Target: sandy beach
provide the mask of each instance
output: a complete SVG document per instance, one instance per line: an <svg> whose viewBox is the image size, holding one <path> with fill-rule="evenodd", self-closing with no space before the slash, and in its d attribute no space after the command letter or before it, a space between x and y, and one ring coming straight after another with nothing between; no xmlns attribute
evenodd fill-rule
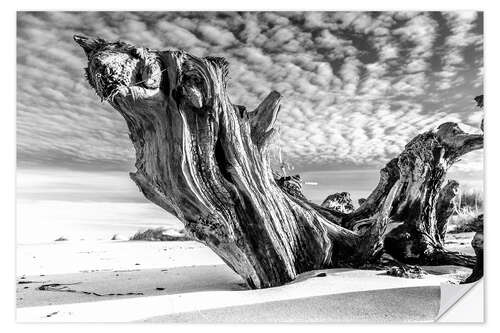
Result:
<svg viewBox="0 0 500 333"><path fill-rule="evenodd" d="M65 241L39 244L19 244L17 254L17 321L22 322L131 322L313 322L382 321L387 322L432 321L439 311L440 283L455 282L469 274L470 270L453 266L423 267L429 274L420 279L406 279L389 276L382 270L331 269L304 273L291 283L281 287L258 290L248 290L241 279L210 250L201 244L193 241L176 242L117 241ZM469 245L471 234L450 235L448 242L451 247L467 252L472 250Z"/></svg>

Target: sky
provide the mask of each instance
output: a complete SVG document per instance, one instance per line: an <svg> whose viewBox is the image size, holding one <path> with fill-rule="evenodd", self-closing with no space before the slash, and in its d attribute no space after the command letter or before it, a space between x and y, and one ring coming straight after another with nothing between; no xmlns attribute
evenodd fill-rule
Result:
<svg viewBox="0 0 500 333"><path fill-rule="evenodd" d="M73 33L95 36L114 41L118 39L155 49L182 49L196 56L224 56L230 63L229 92L233 103L244 105L251 111L273 89L284 95L277 123L281 132L272 157L276 160L280 148L283 159L307 180L319 185L305 185L305 193L317 202L333 191L350 191L355 198L366 196L378 181L378 171L387 161L396 156L413 137L446 121L456 121L466 131L477 132L483 113L475 107L473 97L483 93L483 16L477 12L135 12L19 12L17 19L17 165L18 238L26 239L55 230L84 231L98 225L109 233L114 225L128 225L128 231L140 225L177 224L173 218L145 200L126 174L134 169L134 153L124 121L108 104L101 103L84 78L85 54L72 40ZM467 186L482 188L482 150L465 156L452 170L452 176Z"/></svg>

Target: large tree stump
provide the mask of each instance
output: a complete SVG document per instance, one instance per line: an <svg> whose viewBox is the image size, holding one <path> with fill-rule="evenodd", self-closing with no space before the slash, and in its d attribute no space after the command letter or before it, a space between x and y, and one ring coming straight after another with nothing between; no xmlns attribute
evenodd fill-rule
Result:
<svg viewBox="0 0 500 333"><path fill-rule="evenodd" d="M448 124L438 130L418 137L410 143L400 157L392 161L382 170L380 184L357 211L346 214L309 202L300 191L300 178L274 180L267 149L276 131L274 126L280 107L280 94L272 91L255 110L248 112L244 107L232 104L226 92L228 64L223 58L212 57L198 58L180 51L160 51L141 48L125 43L75 36L75 40L85 51L88 58L87 78L99 97L107 102L121 114L127 123L136 153L136 172L129 174L146 198L168 211L184 223L189 236L207 245L254 289L280 285L292 280L300 273L320 268L361 266L381 255L385 229L393 215L402 220L415 235L433 230L436 200L445 172L458 156L482 145L482 137L469 137ZM419 253L421 245L410 253ZM401 248L393 245L390 250ZM401 257L406 258L404 250Z"/></svg>

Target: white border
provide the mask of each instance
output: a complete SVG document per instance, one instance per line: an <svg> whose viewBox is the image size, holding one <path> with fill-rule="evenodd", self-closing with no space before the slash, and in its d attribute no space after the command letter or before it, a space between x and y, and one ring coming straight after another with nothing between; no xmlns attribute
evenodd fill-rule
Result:
<svg viewBox="0 0 500 333"><path fill-rule="evenodd" d="M85 332L94 328L102 329L101 325L39 325L14 324L15 295L14 256L15 243L14 234L15 208L15 114L16 60L15 55L16 43L15 36L15 10L205 10L379 10L445 10L472 9L485 11L485 59L486 131L486 225L485 229L486 239L486 317L487 324L474 327L467 325L428 325L424 328L419 325L412 325L407 327L354 325L357 329L410 331L416 330L451 329L455 332L474 330L484 328L492 328L493 324L498 323L498 289L498 266L495 254L500 253L498 247L500 242L494 240L499 234L500 217L497 208L499 197L497 187L499 183L500 171L498 147L500 143L500 132L497 128L500 123L499 89L500 59L498 36L500 29L500 17L496 1L465 1L461 0L447 1L425 0L406 2L393 0L363 1L326 1L310 0L297 2L252 0L239 3L233 0L190 1L184 0L178 2L160 1L101 1L89 0L70 3L62 0L37 2L38 1L4 1L1 12L2 52L0 52L2 68L1 92L2 92L1 128L2 160L0 164L2 178L0 195L2 231L3 237L0 243L2 247L2 265L1 284L3 288L1 308L2 330L8 331L67 332L68 328L73 332ZM236 327L232 325L177 325L167 328L162 325L150 325L140 328L133 325L105 325L105 330L135 331L139 329L164 332L166 329L227 332L260 330L262 325L248 325ZM273 325L271 329L301 332L311 329L300 325ZM314 330L331 330L330 325L315 325ZM466 319L466 313L462 313L459 318Z"/></svg>

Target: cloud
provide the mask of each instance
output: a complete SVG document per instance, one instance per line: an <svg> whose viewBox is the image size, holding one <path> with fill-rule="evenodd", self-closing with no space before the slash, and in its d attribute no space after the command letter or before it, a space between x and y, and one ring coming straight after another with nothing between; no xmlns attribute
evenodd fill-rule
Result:
<svg viewBox="0 0 500 333"><path fill-rule="evenodd" d="M222 30L218 28L208 24L202 24L198 29L201 33L203 38L216 45L229 46L236 41L234 36L231 32L226 30Z"/></svg>
<svg viewBox="0 0 500 333"><path fill-rule="evenodd" d="M420 15L414 16L403 26L394 30L393 35L399 35L402 41L411 42L414 44L410 52L410 57L421 57L425 58L430 56L432 53L433 44L436 37L437 22L431 18L429 14L425 13Z"/></svg>
<svg viewBox="0 0 500 333"><path fill-rule="evenodd" d="M73 33L96 35L112 40L121 39L140 45L161 49L183 49L197 56L217 55L226 57L230 64L230 81L228 87L232 102L254 109L271 90L278 90L283 96L283 103L278 120L281 150L285 159L299 170L378 168L398 153L413 136L448 119L477 127L481 117L481 111L474 111L473 96L482 93L482 14L474 12L427 13L409 12L306 12L247 12L243 13L189 12L144 13L136 12L20 12L18 17L17 58L17 136L19 165L23 168L67 168L92 172L104 170L117 171L133 170L134 150L128 138L125 122L109 105L101 104L84 79L85 56L72 40ZM477 162L469 161L466 168L480 168Z"/></svg>
<svg viewBox="0 0 500 333"><path fill-rule="evenodd" d="M442 57L442 70L437 73L439 80L436 87L441 90L449 89L463 82L459 75L462 71L470 70L469 64L465 61L464 56L465 50L470 46L476 48L475 52L482 51L482 33L474 32L474 27L482 24L477 21L479 13L472 11L457 11L453 12L444 12L445 21L447 26L451 32L445 39L445 46ZM482 65L482 56L479 56L478 59L480 66L474 66L471 70L481 71Z"/></svg>

